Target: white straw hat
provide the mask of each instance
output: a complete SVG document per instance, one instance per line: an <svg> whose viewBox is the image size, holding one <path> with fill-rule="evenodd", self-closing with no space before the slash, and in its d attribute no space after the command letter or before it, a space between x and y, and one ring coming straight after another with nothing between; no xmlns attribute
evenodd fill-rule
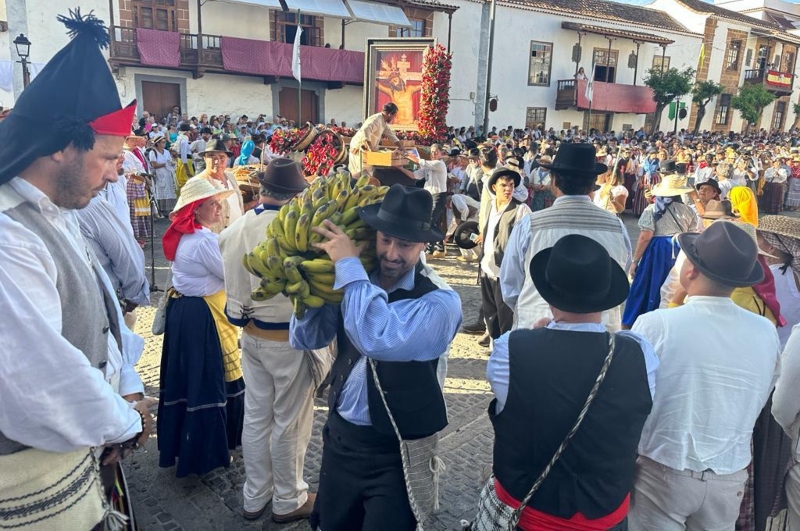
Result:
<svg viewBox="0 0 800 531"><path fill-rule="evenodd" d="M676 174L665 176L662 181L655 185L651 191L652 195L666 197L678 196L682 194L692 192L694 189L686 183L688 182L686 177Z"/></svg>
<svg viewBox="0 0 800 531"><path fill-rule="evenodd" d="M204 177L191 177L184 185L181 189L179 199L171 213L176 213L184 207L194 202L216 196L220 199L224 199L234 193L234 190L219 190Z"/></svg>

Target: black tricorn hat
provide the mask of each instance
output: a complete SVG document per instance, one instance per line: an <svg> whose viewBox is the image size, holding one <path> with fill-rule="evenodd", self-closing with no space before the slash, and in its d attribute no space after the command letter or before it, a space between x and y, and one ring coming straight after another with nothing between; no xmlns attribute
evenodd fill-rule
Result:
<svg viewBox="0 0 800 531"><path fill-rule="evenodd" d="M303 176L298 164L291 159L279 157L271 160L264 171L257 174L258 181L265 187L276 192L283 193L298 193L308 187L308 183Z"/></svg>
<svg viewBox="0 0 800 531"><path fill-rule="evenodd" d="M592 313L606 310L617 306L627 299L629 291L629 283L625 271L609 255L606 249L598 242L585 236L574 234L562 237L551 247L538 252L530 262L530 272L534 285L544 300L554 307L566 312L579 313Z"/></svg>
<svg viewBox="0 0 800 531"><path fill-rule="evenodd" d="M80 150L90 150L95 144L95 135L125 137L130 134L136 103L135 99L125 107L120 104L119 94L107 62L99 49L108 47L109 35L103 22L90 13L83 17L78 8L68 16L59 16L58 20L66 25L71 41L55 54L20 96L13 109L0 125L0 184L5 183L26 169L35 159L53 154L72 144Z"/></svg>
<svg viewBox="0 0 800 531"><path fill-rule="evenodd" d="M444 239L443 233L437 228L432 226L431 219L433 200L431 194L423 189L394 184L385 195L381 203L371 205L363 207L359 210L360 217L369 225L376 230L391 236L413 242L436 242Z"/></svg>
<svg viewBox="0 0 800 531"><path fill-rule="evenodd" d="M608 169L607 165L596 162L596 152L593 144L583 143L566 143L561 146L556 154L552 164L540 164L540 166L550 169L559 175L564 176L590 177L593 178L600 174L605 173Z"/></svg>
<svg viewBox="0 0 800 531"><path fill-rule="evenodd" d="M678 243L690 262L704 275L712 280L730 287L747 287L761 282L764 277L764 270L757 260L758 248L752 237L734 223L718 223L713 223L702 233L683 233L678 236Z"/></svg>

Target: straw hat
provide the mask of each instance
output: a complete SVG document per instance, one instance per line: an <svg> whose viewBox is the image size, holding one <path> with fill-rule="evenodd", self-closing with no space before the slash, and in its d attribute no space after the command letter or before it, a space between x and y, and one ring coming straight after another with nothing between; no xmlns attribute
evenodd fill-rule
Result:
<svg viewBox="0 0 800 531"><path fill-rule="evenodd" d="M688 181L686 176L683 176L676 174L665 176L662 181L654 186L651 191L652 195L656 196L667 197L678 196L693 191L693 188L687 184Z"/></svg>
<svg viewBox="0 0 800 531"><path fill-rule="evenodd" d="M188 205L195 202L213 197L217 197L222 200L233 194L235 190L219 190L204 177L191 177L184 185L181 189L179 199L171 213L176 213L183 208Z"/></svg>
<svg viewBox="0 0 800 531"><path fill-rule="evenodd" d="M731 222L736 223L736 226L744 230L756 243L758 245L758 240L756 228L752 224L734 219L724 220L723 218L722 222ZM757 254L772 258L778 258L778 257L767 252L762 250L759 245Z"/></svg>
<svg viewBox="0 0 800 531"><path fill-rule="evenodd" d="M800 239L800 220L786 216L778 215L767 215L759 220L758 230L792 238Z"/></svg>

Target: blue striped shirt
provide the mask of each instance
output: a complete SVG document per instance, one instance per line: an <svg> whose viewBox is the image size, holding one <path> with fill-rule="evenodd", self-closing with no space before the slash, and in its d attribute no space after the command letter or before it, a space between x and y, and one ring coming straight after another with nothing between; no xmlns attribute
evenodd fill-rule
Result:
<svg viewBox="0 0 800 531"><path fill-rule="evenodd" d="M379 361L425 361L446 357L451 342L457 332L462 320L460 297L429 268L424 268L422 274L429 278L440 288L417 299L401 300L389 304L387 292L378 285L379 277L377 271L369 277L357 257L350 257L338 261L335 266L336 274L335 289L344 288L344 297L341 305L327 304L321 308L308 310L303 320L292 317L290 329L290 342L293 348L300 350L318 349L329 345L336 336L340 311L343 312L344 329L351 342L361 354L344 384L335 408L345 420L358 425L371 425L367 397L366 370L366 356ZM400 289L409 290L413 288L415 271L411 269L388 292Z"/></svg>

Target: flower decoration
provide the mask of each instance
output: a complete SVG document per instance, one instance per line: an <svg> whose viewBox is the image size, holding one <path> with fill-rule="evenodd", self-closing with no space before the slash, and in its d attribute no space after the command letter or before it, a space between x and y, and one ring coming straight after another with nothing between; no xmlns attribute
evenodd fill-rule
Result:
<svg viewBox="0 0 800 531"><path fill-rule="evenodd" d="M270 140L269 145L271 150L275 153L284 156L291 151L301 138L303 134L302 130L294 129L280 129L275 131Z"/></svg>

